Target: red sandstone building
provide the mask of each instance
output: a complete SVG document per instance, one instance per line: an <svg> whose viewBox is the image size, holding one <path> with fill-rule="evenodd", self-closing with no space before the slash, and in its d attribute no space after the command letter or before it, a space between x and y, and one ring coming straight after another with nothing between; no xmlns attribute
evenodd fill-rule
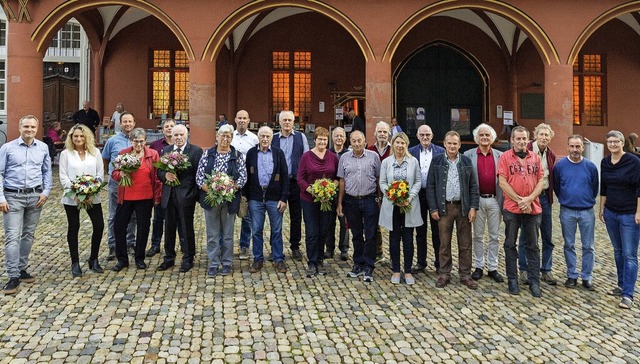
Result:
<svg viewBox="0 0 640 364"><path fill-rule="evenodd" d="M439 1L417 0L291 0L287 1L93 0L67 1L55 0L1 0L8 22L6 33L6 107L9 139L17 136L17 119L26 114L43 115L62 95L43 92L43 58L56 34L73 17L82 27L88 40L88 93L92 104L102 116L110 116L117 102L124 102L127 110L136 114L140 126L155 127L160 116L178 116L189 123L193 142L206 148L213 144L217 114L225 113L231 121L237 109L246 109L255 123L275 123L278 110L293 109L300 124L330 127L336 124L336 111L352 107L366 120L368 139L371 143L375 123L396 116L404 130L413 135L420 124L430 124L438 140L453 127L469 140L469 131L482 122L490 123L504 140L505 111L512 111L514 120L530 129L544 120L552 125L556 135L552 145L563 151L567 135L579 133L594 141L602 142L607 131L615 128L626 134L639 129L633 120L640 97L640 1L588 0ZM56 116L75 110L56 110Z"/></svg>

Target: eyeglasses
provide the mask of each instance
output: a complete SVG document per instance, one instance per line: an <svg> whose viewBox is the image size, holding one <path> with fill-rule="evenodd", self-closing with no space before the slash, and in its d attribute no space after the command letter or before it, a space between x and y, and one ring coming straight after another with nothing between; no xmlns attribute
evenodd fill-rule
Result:
<svg viewBox="0 0 640 364"><path fill-rule="evenodd" d="M433 134L425 133L419 133L418 135L421 137L427 137L432 135Z"/></svg>
<svg viewBox="0 0 640 364"><path fill-rule="evenodd" d="M145 144L146 142L146 140L134 140L133 139L132 144Z"/></svg>
<svg viewBox="0 0 640 364"><path fill-rule="evenodd" d="M218 137L222 139L232 139L232 136L231 135L223 134L219 134Z"/></svg>
<svg viewBox="0 0 640 364"><path fill-rule="evenodd" d="M609 140L608 139L607 144L614 145L620 144L622 142L619 140Z"/></svg>

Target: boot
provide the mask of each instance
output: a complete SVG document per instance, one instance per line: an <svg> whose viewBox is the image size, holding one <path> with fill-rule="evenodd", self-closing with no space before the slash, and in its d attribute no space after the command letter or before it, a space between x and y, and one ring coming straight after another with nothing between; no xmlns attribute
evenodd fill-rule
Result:
<svg viewBox="0 0 640 364"><path fill-rule="evenodd" d="M109 261L112 261L116 259L116 257L115 248L109 248L109 253L107 257L108 262Z"/></svg>
<svg viewBox="0 0 640 364"><path fill-rule="evenodd" d="M76 277L82 276L82 273L79 262L73 262L72 265L71 271L73 276Z"/></svg>
<svg viewBox="0 0 640 364"><path fill-rule="evenodd" d="M103 268L99 265L99 263L98 259L89 259L88 261L88 265L90 269L96 273L102 273L104 272Z"/></svg>

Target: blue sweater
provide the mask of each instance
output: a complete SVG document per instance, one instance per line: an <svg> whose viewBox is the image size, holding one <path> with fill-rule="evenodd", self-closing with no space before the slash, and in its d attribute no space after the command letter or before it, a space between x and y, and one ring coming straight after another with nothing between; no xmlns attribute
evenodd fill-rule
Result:
<svg viewBox="0 0 640 364"><path fill-rule="evenodd" d="M599 181L597 168L594 163L584 158L578 163L571 162L568 157L560 160L556 163L553 169L553 188L560 204L564 207L575 210L584 210L591 209L595 205L598 192Z"/></svg>
<svg viewBox="0 0 640 364"><path fill-rule="evenodd" d="M605 208L619 214L635 214L637 205L637 198L640 197L640 159L634 156L626 152L616 164L611 163L611 155L601 160L601 196L606 196Z"/></svg>

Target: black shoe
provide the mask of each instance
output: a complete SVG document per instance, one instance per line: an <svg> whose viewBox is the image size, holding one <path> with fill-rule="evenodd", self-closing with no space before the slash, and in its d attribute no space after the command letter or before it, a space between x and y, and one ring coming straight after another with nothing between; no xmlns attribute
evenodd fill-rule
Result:
<svg viewBox="0 0 640 364"><path fill-rule="evenodd" d="M159 253L160 253L160 247L158 246L154 246L152 245L148 250L146 253L146 257L148 257L150 258L154 256Z"/></svg>
<svg viewBox="0 0 640 364"><path fill-rule="evenodd" d="M124 261L119 261L112 267L112 271L118 272L129 266L129 263Z"/></svg>
<svg viewBox="0 0 640 364"><path fill-rule="evenodd" d="M293 260L301 261L302 259L302 255L299 249L294 249L296 250L292 250L292 252L291 256Z"/></svg>
<svg viewBox="0 0 640 364"><path fill-rule="evenodd" d="M316 274L319 275L326 275L326 269L323 262L319 262L317 266L316 267Z"/></svg>
<svg viewBox="0 0 640 364"><path fill-rule="evenodd" d="M72 263L72 266L71 271L73 276L76 277L82 276L82 270L81 270L79 262L75 262L77 263Z"/></svg>
<svg viewBox="0 0 640 364"><path fill-rule="evenodd" d="M14 294L18 291L18 288L20 284L20 279L18 278L11 278L8 282L3 288L4 292L5 295L9 295Z"/></svg>
<svg viewBox="0 0 640 364"><path fill-rule="evenodd" d="M411 269L412 273L425 272L426 268L426 266L421 264L415 264Z"/></svg>
<svg viewBox="0 0 640 364"><path fill-rule="evenodd" d="M98 259L89 259L87 262L90 269L96 273L102 273L104 272L103 268L99 265L99 263Z"/></svg>
<svg viewBox="0 0 640 364"><path fill-rule="evenodd" d="M174 261L164 261L158 266L157 270L162 271L163 271L167 270L175 265Z"/></svg>
<svg viewBox="0 0 640 364"><path fill-rule="evenodd" d="M34 283L36 279L25 270L20 270L19 280L22 282L27 283Z"/></svg>
<svg viewBox="0 0 640 364"><path fill-rule="evenodd" d="M514 295L518 295L520 292L519 288L518 281L517 279L509 279L508 282L508 290L509 294Z"/></svg>
<svg viewBox="0 0 640 364"><path fill-rule="evenodd" d="M489 271L487 275L488 277L492 278L495 282L499 283L503 283L504 281L503 277L496 271Z"/></svg>
<svg viewBox="0 0 640 364"><path fill-rule="evenodd" d="M539 282L534 282L530 281L530 285L529 286L531 293L533 297L539 298L543 295L541 295L540 286Z"/></svg>
<svg viewBox="0 0 640 364"><path fill-rule="evenodd" d="M106 261L112 261L116 259L115 248L109 248L109 253L106 259L108 260Z"/></svg>
<svg viewBox="0 0 640 364"><path fill-rule="evenodd" d="M136 260L135 263L137 269L145 269L147 268L147 264L142 260Z"/></svg>
<svg viewBox="0 0 640 364"><path fill-rule="evenodd" d="M476 268L472 274L471 277L474 281L477 281L481 279L483 275L483 270L479 268Z"/></svg>
<svg viewBox="0 0 640 364"><path fill-rule="evenodd" d="M310 278L316 275L317 271L317 269L315 265L311 264L309 264L305 272L307 278Z"/></svg>
<svg viewBox="0 0 640 364"><path fill-rule="evenodd" d="M193 264L191 263L187 263L183 262L180 267L178 272L185 273L189 271L193 268Z"/></svg>
<svg viewBox="0 0 640 364"><path fill-rule="evenodd" d="M345 261L346 261L350 258L349 257L347 252L341 252L340 255L340 260Z"/></svg>
<svg viewBox="0 0 640 364"><path fill-rule="evenodd" d="M541 273L541 275L540 280L541 280L548 284L553 286L557 285L557 280L552 276L551 272L544 272L546 273Z"/></svg>
<svg viewBox="0 0 640 364"><path fill-rule="evenodd" d="M334 257L334 253L330 251L326 251L324 254L324 259L333 259Z"/></svg>
<svg viewBox="0 0 640 364"><path fill-rule="evenodd" d="M565 287L570 288L576 288L577 286L577 279L573 278L569 278L565 281L564 285Z"/></svg>
<svg viewBox="0 0 640 364"><path fill-rule="evenodd" d="M591 280L582 280L582 284L583 288L584 288L590 291L595 291L595 288Z"/></svg>

